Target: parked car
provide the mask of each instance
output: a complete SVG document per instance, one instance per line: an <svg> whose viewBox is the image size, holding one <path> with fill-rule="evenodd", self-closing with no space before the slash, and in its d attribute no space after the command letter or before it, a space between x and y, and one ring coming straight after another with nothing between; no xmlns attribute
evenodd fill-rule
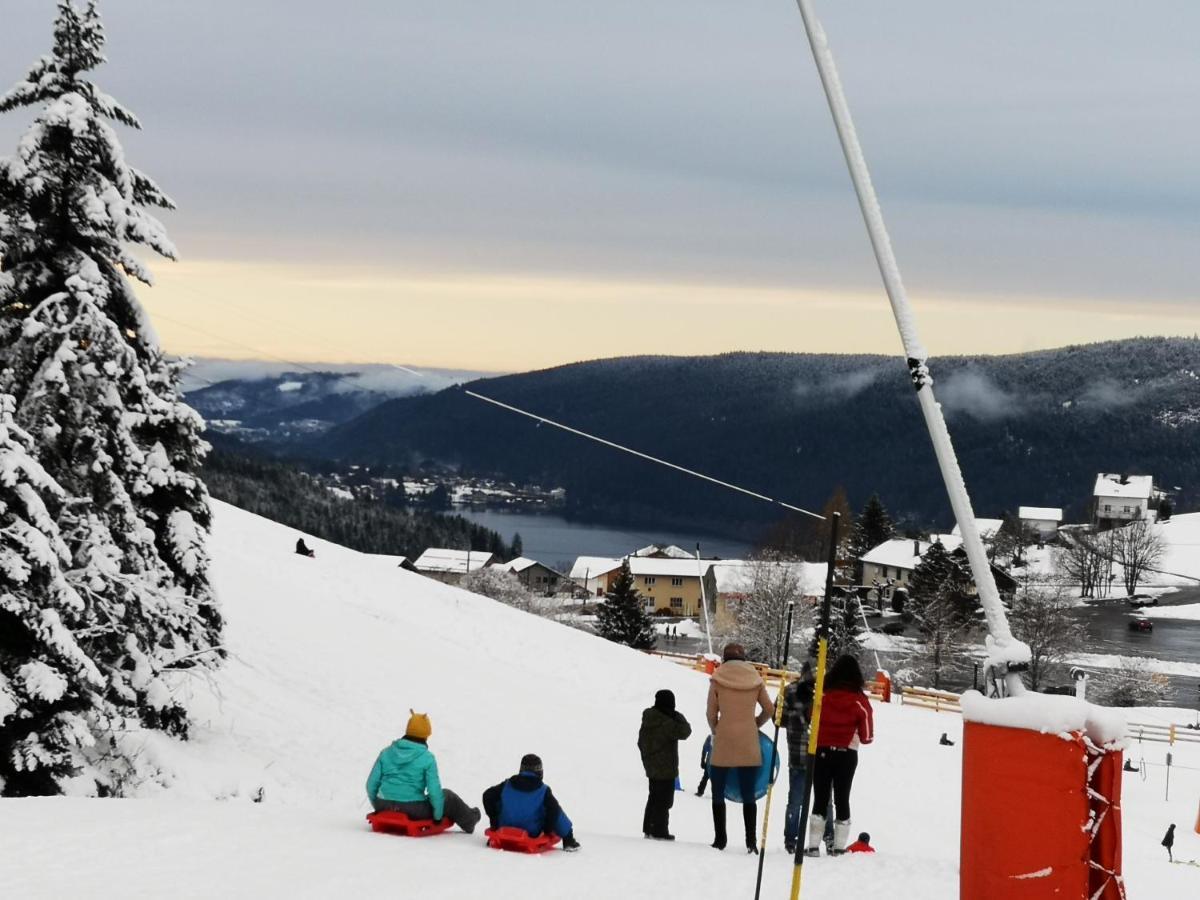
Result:
<svg viewBox="0 0 1200 900"><path fill-rule="evenodd" d="M1137 632L1149 633L1153 631L1153 623L1150 619L1141 618L1130 620L1128 627L1130 631Z"/></svg>

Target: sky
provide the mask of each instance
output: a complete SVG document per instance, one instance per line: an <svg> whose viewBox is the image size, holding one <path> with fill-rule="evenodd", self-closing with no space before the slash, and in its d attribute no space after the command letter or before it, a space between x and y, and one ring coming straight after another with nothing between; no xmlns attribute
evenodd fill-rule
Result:
<svg viewBox="0 0 1200 900"><path fill-rule="evenodd" d="M388 362L494 371L524 370L602 356L765 350L901 353L901 348L793 0L504 0L203 0L101 0L111 43L97 82L141 116L143 132L121 131L131 162L155 177L180 206L164 216L182 260L152 260L158 284L139 291L168 350L190 355L342 362ZM833 48L926 345L933 354L1001 353L1147 334L1200 332L1200 153L1200 5L1191 0L964 3L959 0L815 0ZM15 82L50 44L51 0L2 0L0 87ZM10 153L29 117L0 115L0 154Z"/></svg>

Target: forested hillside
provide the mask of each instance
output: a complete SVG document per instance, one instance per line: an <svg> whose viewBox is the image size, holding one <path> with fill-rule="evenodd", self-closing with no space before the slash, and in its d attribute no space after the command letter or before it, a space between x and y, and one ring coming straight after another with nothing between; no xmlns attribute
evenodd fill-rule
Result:
<svg viewBox="0 0 1200 900"><path fill-rule="evenodd" d="M897 516L948 527L950 512L904 365L889 356L737 353L711 357L639 357L596 361L475 382L472 387L490 396L783 499L817 507L842 484L856 509L875 490ZM1178 488L1176 509L1196 508L1200 497L1200 339L1145 338L998 357L958 357L933 360L936 391L944 406L978 514L991 516L1020 505L1063 506L1070 516L1082 516L1097 471L1147 472L1168 489ZM322 455L352 461L415 464L431 460L475 473L496 473L566 486L572 512L617 522L682 523L756 536L776 516L772 509L497 409L453 389L430 395L389 401L332 431L311 446Z"/></svg>
<svg viewBox="0 0 1200 900"><path fill-rule="evenodd" d="M378 501L341 499L303 471L284 462L255 458L217 447L208 457L203 471L211 496L296 529L362 552L398 555L414 558L429 547L468 549L489 551L507 559L515 554L496 532L477 526L458 516L445 515L422 509L397 509Z"/></svg>

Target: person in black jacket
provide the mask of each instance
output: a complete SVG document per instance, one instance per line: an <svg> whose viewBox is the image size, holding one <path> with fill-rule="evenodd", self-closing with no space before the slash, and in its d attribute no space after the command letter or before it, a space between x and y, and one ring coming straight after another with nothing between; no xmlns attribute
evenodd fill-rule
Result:
<svg viewBox="0 0 1200 900"><path fill-rule="evenodd" d="M679 775L678 743L691 735L691 725L675 708L675 696L669 689L656 692L654 705L643 712L638 744L649 787L643 822L643 833L646 838L670 841L676 839L669 832L669 811L673 805L676 779Z"/></svg>
<svg viewBox="0 0 1200 900"><path fill-rule="evenodd" d="M562 840L562 849L566 851L578 850L580 846L574 835L572 823L563 811L553 793L543 779L544 772L542 760L536 754L527 754L522 758L518 774L486 790L483 795L484 809L493 830L502 827L520 828L532 837L547 833L558 835Z"/></svg>
<svg viewBox="0 0 1200 900"><path fill-rule="evenodd" d="M1170 862L1173 862L1173 850L1175 825L1173 822L1169 827L1161 843L1167 850Z"/></svg>
<svg viewBox="0 0 1200 900"><path fill-rule="evenodd" d="M785 818L785 848L788 853L794 853L798 842L799 821L807 789L806 777L808 749L809 725L814 694L815 682L811 664L806 661L803 665L800 679L788 685L784 694L783 723L787 733L789 786Z"/></svg>

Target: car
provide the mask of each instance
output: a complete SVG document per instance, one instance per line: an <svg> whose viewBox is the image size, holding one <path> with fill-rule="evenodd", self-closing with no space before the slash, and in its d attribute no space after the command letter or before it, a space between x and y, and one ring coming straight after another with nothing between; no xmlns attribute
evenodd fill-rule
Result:
<svg viewBox="0 0 1200 900"><path fill-rule="evenodd" d="M1131 620L1128 625L1129 630L1135 632L1149 633L1153 631L1153 622L1148 619L1141 618Z"/></svg>

